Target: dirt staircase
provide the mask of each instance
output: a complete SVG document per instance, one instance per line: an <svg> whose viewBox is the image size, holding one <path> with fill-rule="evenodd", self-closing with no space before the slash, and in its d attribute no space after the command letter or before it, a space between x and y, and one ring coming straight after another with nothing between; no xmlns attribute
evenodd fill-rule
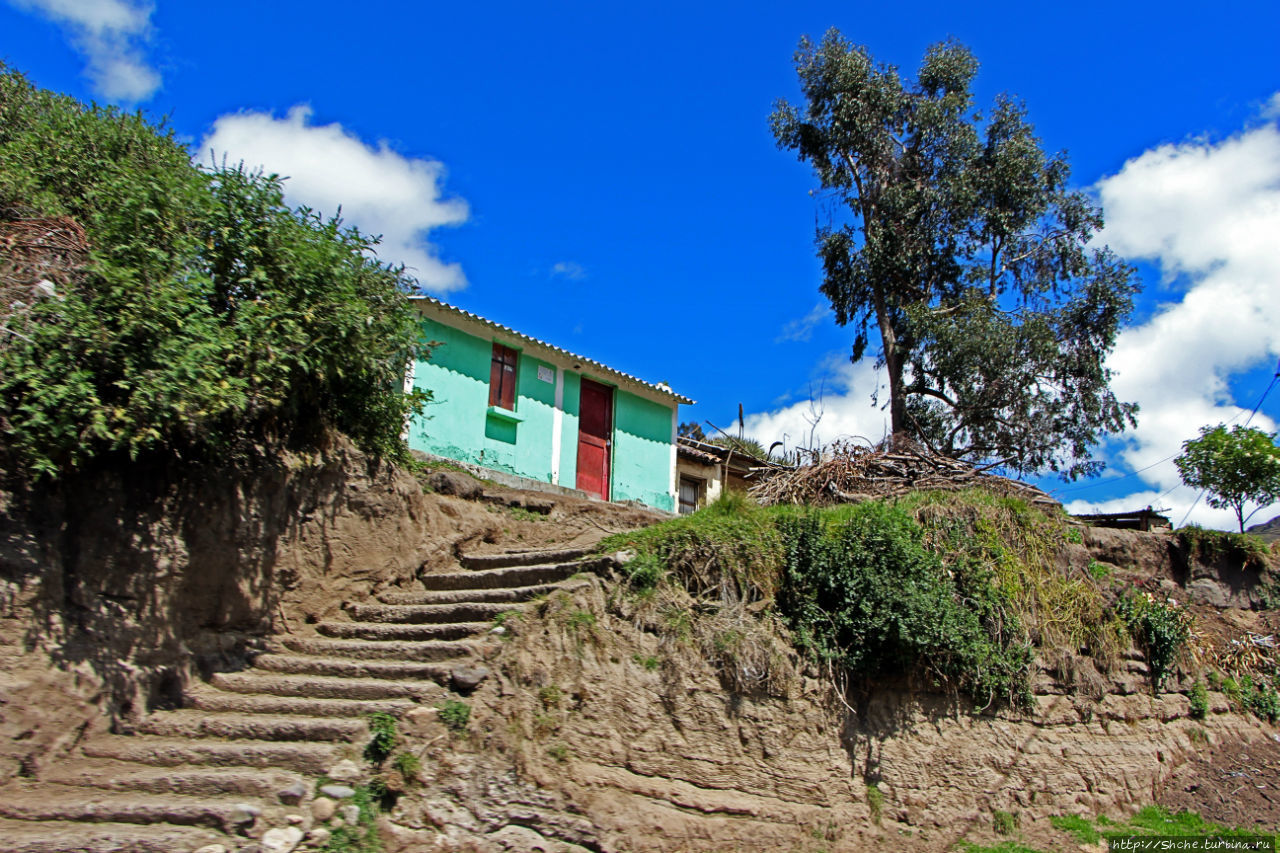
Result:
<svg viewBox="0 0 1280 853"><path fill-rule="evenodd" d="M420 705L432 706L450 695L469 693L490 674L478 658L477 640L495 629L495 618L561 586L575 573L601 568L603 561L580 550L461 556L459 571L422 576L414 589L387 590L368 602L345 604L346 618L318 623L315 635L273 635L244 671L219 673L186 689L181 709L153 712L128 731L91 736L64 760L41 769L35 777L0 789L0 853L107 853L190 853L195 850L276 852L318 850L333 823L314 820L311 807L319 776L354 785L368 738L367 715L377 712L400 716Z"/></svg>

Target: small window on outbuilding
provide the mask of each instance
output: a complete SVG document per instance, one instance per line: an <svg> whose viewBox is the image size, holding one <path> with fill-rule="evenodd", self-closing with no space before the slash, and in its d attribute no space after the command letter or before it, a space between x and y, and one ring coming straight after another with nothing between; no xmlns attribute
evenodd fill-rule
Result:
<svg viewBox="0 0 1280 853"><path fill-rule="evenodd" d="M489 405L514 412L518 353L515 349L494 342L492 356L490 382Z"/></svg>
<svg viewBox="0 0 1280 853"><path fill-rule="evenodd" d="M684 515L691 514L700 508L703 502L705 493L705 481L693 477L681 476L679 484L679 514Z"/></svg>

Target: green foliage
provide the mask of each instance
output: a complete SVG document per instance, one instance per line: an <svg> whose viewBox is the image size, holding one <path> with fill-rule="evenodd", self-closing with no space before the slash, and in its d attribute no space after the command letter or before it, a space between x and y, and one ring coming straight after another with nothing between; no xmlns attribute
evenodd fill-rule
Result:
<svg viewBox="0 0 1280 853"><path fill-rule="evenodd" d="M1203 720L1208 714L1209 706L1207 690L1203 682L1197 681L1191 688L1188 694L1188 699L1190 707L1189 712L1190 716L1194 719Z"/></svg>
<svg viewBox="0 0 1280 853"><path fill-rule="evenodd" d="M922 669L965 690L984 704L996 700L1026 701L1030 651L1008 597L987 569L974 562L946 568L938 555L925 547L923 529L903 510L874 501L825 513L807 512L780 519L787 553L786 581L779 605L801 644L819 659L832 661L861 678Z"/></svg>
<svg viewBox="0 0 1280 853"><path fill-rule="evenodd" d="M563 763L567 762L571 756L568 747L563 744L555 744L547 748L548 755L558 762Z"/></svg>
<svg viewBox="0 0 1280 853"><path fill-rule="evenodd" d="M1092 560L1088 566L1088 571L1091 578L1100 582L1109 580L1113 574L1112 568L1106 564L1096 560Z"/></svg>
<svg viewBox="0 0 1280 853"><path fill-rule="evenodd" d="M1102 838L1101 834L1088 819L1077 815L1069 815L1067 816L1052 816L1049 821L1055 829L1071 833L1082 845L1096 845Z"/></svg>
<svg viewBox="0 0 1280 853"><path fill-rule="evenodd" d="M660 557L655 553L647 551L639 554L624 566L629 585L634 589L640 592L652 591L665 577L666 571Z"/></svg>
<svg viewBox="0 0 1280 853"><path fill-rule="evenodd" d="M1103 219L1085 193L1068 189L1070 169L1064 154L1046 156L1021 103L1001 95L990 110L978 112L970 90L979 65L967 48L949 41L928 48L915 82L904 81L895 67L875 63L866 48L851 44L832 28L818 44L803 38L794 59L805 102L800 108L780 100L770 120L777 143L811 164L831 208L816 234L825 276L821 289L835 310L837 323L855 328L852 359L861 360L874 339L881 347L877 364L886 368L892 433L913 434L949 457L999 460L1022 472L1060 471L1067 479L1094 473L1102 466L1088 454L1099 439L1133 424L1136 406L1115 399L1105 361L1137 290L1136 273L1108 251L1090 245Z"/></svg>
<svg viewBox="0 0 1280 853"><path fill-rule="evenodd" d="M1180 541L1192 554L1207 562L1223 557L1238 561L1245 566L1264 567L1273 550L1264 539L1252 534L1208 529L1192 524L1179 529L1177 534Z"/></svg>
<svg viewBox="0 0 1280 853"><path fill-rule="evenodd" d="M761 508L741 493L730 491L698 512L649 527L609 537L600 546L607 551L633 549L637 555L628 566L641 562L639 570L651 577L664 568L695 598L714 597L726 604L773 600L785 556L775 520L778 510Z"/></svg>
<svg viewBox="0 0 1280 853"><path fill-rule="evenodd" d="M1275 444L1276 434L1235 424L1229 431L1223 423L1213 427L1201 427L1199 438L1183 442L1183 452L1174 460L1185 484L1208 491L1207 503L1214 508L1229 508L1234 511L1242 534L1247 520L1261 508L1280 501L1280 448ZM1258 504L1252 512L1245 514L1244 509L1247 504Z"/></svg>
<svg viewBox="0 0 1280 853"><path fill-rule="evenodd" d="M375 764L380 765L392 752L398 743L397 722L396 718L389 714L376 712L368 715L367 722L371 734L371 738L364 751L365 758Z"/></svg>
<svg viewBox="0 0 1280 853"><path fill-rule="evenodd" d="M470 720L471 708L467 703L459 700L447 699L436 705L440 721L451 731L455 733L460 733L466 729Z"/></svg>
<svg viewBox="0 0 1280 853"><path fill-rule="evenodd" d="M406 455L400 435L406 415L419 410L426 395L401 393L405 361L425 351L402 273L379 263L367 252L376 241L312 211L285 206L280 178L233 167L195 168L186 149L166 128L112 108L89 107L31 86L20 74L0 68L0 219L69 216L84 226L91 252L87 264L64 275L58 298L43 300L31 313L21 335L0 333L0 417L9 465L34 475L57 475L105 453L248 454L255 447L282 445L316 446L330 427L346 433L367 451L399 459Z"/></svg>
<svg viewBox="0 0 1280 853"><path fill-rule="evenodd" d="M866 798L872 821L878 825L880 824L882 820L884 799L883 794L876 783L869 783L866 787Z"/></svg>
<svg viewBox="0 0 1280 853"><path fill-rule="evenodd" d="M408 751L398 753L393 759L392 764L393 768L400 773L407 782L411 782L417 777L422 767L421 759L415 754Z"/></svg>
<svg viewBox="0 0 1280 853"><path fill-rule="evenodd" d="M1017 829L1019 822L1018 816L1010 812L1001 810L993 810L992 814L993 830L1000 835L1010 835Z"/></svg>
<svg viewBox="0 0 1280 853"><path fill-rule="evenodd" d="M655 671L661 666L661 661L659 657L651 655L634 654L633 661L647 671Z"/></svg>
<svg viewBox="0 0 1280 853"><path fill-rule="evenodd" d="M358 807L360 812L359 819L353 824L346 824L332 830L329 839L321 850L325 853L380 853L383 849L377 826L377 816L379 812L376 792L366 786L358 786L351 802Z"/></svg>
<svg viewBox="0 0 1280 853"><path fill-rule="evenodd" d="M1258 836L1271 837L1271 833L1261 832L1255 827L1230 827L1207 821L1195 812L1172 813L1158 806L1151 805L1143 808L1127 821L1113 821L1102 815L1093 820L1080 816L1057 816L1049 818L1052 826L1061 831L1069 833L1082 845L1097 845L1100 841L1129 836L1153 836L1165 838L1242 837Z"/></svg>
<svg viewBox="0 0 1280 853"><path fill-rule="evenodd" d="M1116 609L1118 615L1128 627L1134 640L1145 654L1153 689L1159 690L1170 672L1175 658L1190 637L1194 619L1186 609L1159 601L1149 594L1140 594L1135 590L1130 590L1117 601Z"/></svg>

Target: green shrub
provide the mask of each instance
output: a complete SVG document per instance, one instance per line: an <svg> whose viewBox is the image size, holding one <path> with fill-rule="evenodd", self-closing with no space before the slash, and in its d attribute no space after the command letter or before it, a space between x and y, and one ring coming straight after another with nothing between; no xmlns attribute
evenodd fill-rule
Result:
<svg viewBox="0 0 1280 853"><path fill-rule="evenodd" d="M141 116L82 103L39 89L0 64L0 219L65 216L83 225L91 251L86 262L58 275L58 298L41 300L24 320L20 335L0 335L0 419L5 435L0 464L33 477L62 474L103 454L235 457L265 446L319 446L328 427L345 432L366 450L400 459L408 454L400 435L407 415L420 410L426 395L402 392L404 363L424 350L415 314L404 296L409 280L368 253L376 241L312 211L287 208L279 178L232 167L196 168L187 149L168 129Z"/></svg>
<svg viewBox="0 0 1280 853"><path fill-rule="evenodd" d="M1017 816L1010 812L1001 810L993 810L992 814L993 830L1000 835L1011 835L1016 829L1019 822Z"/></svg>
<svg viewBox="0 0 1280 853"><path fill-rule="evenodd" d="M1251 684L1251 689L1243 693L1242 697L1243 703L1247 709L1260 718L1275 723L1280 717L1280 697L1271 685L1259 683Z"/></svg>
<svg viewBox="0 0 1280 853"><path fill-rule="evenodd" d="M786 548L787 574L779 605L803 647L820 659L833 661L855 675L868 678L922 668L966 690L984 704L996 699L1025 701L1030 651L1022 636L1016 615L989 572L973 561L948 571L938 556L923 545L924 530L903 510L875 501L824 513L808 512L782 518L780 525Z"/></svg>
<svg viewBox="0 0 1280 853"><path fill-rule="evenodd" d="M633 589L640 591L648 591L654 589L662 580L665 575L666 571L660 558L655 553L646 551L640 553L624 566L629 584Z"/></svg>
<svg viewBox="0 0 1280 853"><path fill-rule="evenodd" d="M420 758L415 754L409 751L405 751L397 754L392 761L392 765L404 778L407 782L411 782L418 776L422 766Z"/></svg>
<svg viewBox="0 0 1280 853"><path fill-rule="evenodd" d="M367 722L371 734L371 738L364 751L365 758L375 764L380 764L391 754L398 742L397 721L395 717L389 714L377 712L368 715Z"/></svg>
<svg viewBox="0 0 1280 853"><path fill-rule="evenodd" d="M870 813L871 819L878 825L882 822L884 796L876 783L869 783L866 787L866 798Z"/></svg>
<svg viewBox="0 0 1280 853"><path fill-rule="evenodd" d="M1159 601L1149 594L1141 594L1131 589L1119 599L1116 607L1117 613L1129 628L1134 640L1142 650L1147 660L1152 688L1158 690L1162 687L1177 655L1190 637L1194 617L1185 609Z"/></svg>
<svg viewBox="0 0 1280 853"><path fill-rule="evenodd" d="M440 721L450 730L455 733L459 733L465 730L469 722L471 711L470 706L466 703L458 700L448 699L436 705Z"/></svg>
<svg viewBox="0 0 1280 853"><path fill-rule="evenodd" d="M1194 719L1204 719L1207 715L1209 707L1207 690L1203 682L1197 681L1191 688L1188 694L1188 698L1190 706L1189 714Z"/></svg>

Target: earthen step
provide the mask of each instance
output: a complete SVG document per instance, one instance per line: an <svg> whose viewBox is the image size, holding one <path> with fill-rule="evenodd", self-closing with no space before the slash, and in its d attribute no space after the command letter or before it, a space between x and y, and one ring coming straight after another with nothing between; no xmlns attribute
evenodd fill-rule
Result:
<svg viewBox="0 0 1280 853"><path fill-rule="evenodd" d="M28 821L0 819L0 853L132 853L186 853L204 846L229 840L222 833L198 827L146 826L135 824L56 822L37 823Z"/></svg>
<svg viewBox="0 0 1280 853"><path fill-rule="evenodd" d="M322 774L343 756L343 750L336 745L309 743L278 743L267 741L208 741L140 736L104 736L88 742L81 747L83 754L92 758L105 758L153 766L170 767L185 764L224 767L274 768L316 775Z"/></svg>
<svg viewBox="0 0 1280 853"><path fill-rule="evenodd" d="M341 640L310 637L288 637L269 643L273 652L291 652L328 657L347 657L368 660L388 660L432 662L467 656L475 653L475 649L470 644L450 641L404 642L360 640Z"/></svg>
<svg viewBox="0 0 1280 853"><path fill-rule="evenodd" d="M600 559L584 561L504 568L477 571L428 574L420 577L419 582L426 591L449 591L510 589L551 584L568 578L577 573L594 570L603 564Z"/></svg>
<svg viewBox="0 0 1280 853"><path fill-rule="evenodd" d="M476 570L566 562L580 559L592 553L593 549L587 548L538 551L527 551L492 554L460 555L458 560L464 568Z"/></svg>
<svg viewBox="0 0 1280 853"><path fill-rule="evenodd" d="M216 687L233 692L334 699L414 699L429 701L439 698L439 689L433 682L401 682L373 679L282 674L249 671L236 673L220 673L213 676L211 683Z"/></svg>
<svg viewBox="0 0 1280 853"><path fill-rule="evenodd" d="M370 622L350 622L328 621L317 624L318 633L328 637L339 638L362 639L380 642L393 641L447 641L473 637L493 629L493 621L428 624L405 624Z"/></svg>
<svg viewBox="0 0 1280 853"><path fill-rule="evenodd" d="M279 792L298 782L311 788L312 780L305 776L269 769L164 768L142 767L135 763L105 759L81 759L74 764L56 764L41 773L41 781L65 785L121 791L131 791L204 797L232 795L275 801Z"/></svg>
<svg viewBox="0 0 1280 853"><path fill-rule="evenodd" d="M137 725L137 731L142 734L170 737L216 737L234 739L279 741L349 742L366 732L367 726L364 720L334 717L276 716L236 713L212 713L196 710L181 710L152 714Z"/></svg>
<svg viewBox="0 0 1280 853"><path fill-rule="evenodd" d="M289 715L358 718L375 712L399 716L418 705L411 700L331 699L294 696L254 695L200 687L188 691L184 697L187 707L212 712L237 712L249 714Z"/></svg>
<svg viewBox="0 0 1280 853"><path fill-rule="evenodd" d="M471 603L523 602L539 596L550 594L561 587L556 584L538 584L538 585L510 588L433 590L409 592L384 592L376 596L381 603L394 605L430 605L434 604Z"/></svg>
<svg viewBox="0 0 1280 853"><path fill-rule="evenodd" d="M399 680L440 681L447 679L454 664L405 661L367 661L348 658L329 658L301 655L287 655L263 654L254 659L254 669L277 673L300 675L312 675L356 679L366 678Z"/></svg>
<svg viewBox="0 0 1280 853"><path fill-rule="evenodd" d="M7 787L4 796L0 798L0 816L11 820L42 821L104 822L147 825L162 824L209 827L230 834L253 822L254 816L245 812L237 801L231 798L189 797L178 795L161 796L96 790L45 783L26 783Z"/></svg>
<svg viewBox="0 0 1280 853"><path fill-rule="evenodd" d="M516 603L462 603L458 604L424 605L349 604L346 609L355 621L407 624L473 622L491 620L505 611L521 609L523 605Z"/></svg>

